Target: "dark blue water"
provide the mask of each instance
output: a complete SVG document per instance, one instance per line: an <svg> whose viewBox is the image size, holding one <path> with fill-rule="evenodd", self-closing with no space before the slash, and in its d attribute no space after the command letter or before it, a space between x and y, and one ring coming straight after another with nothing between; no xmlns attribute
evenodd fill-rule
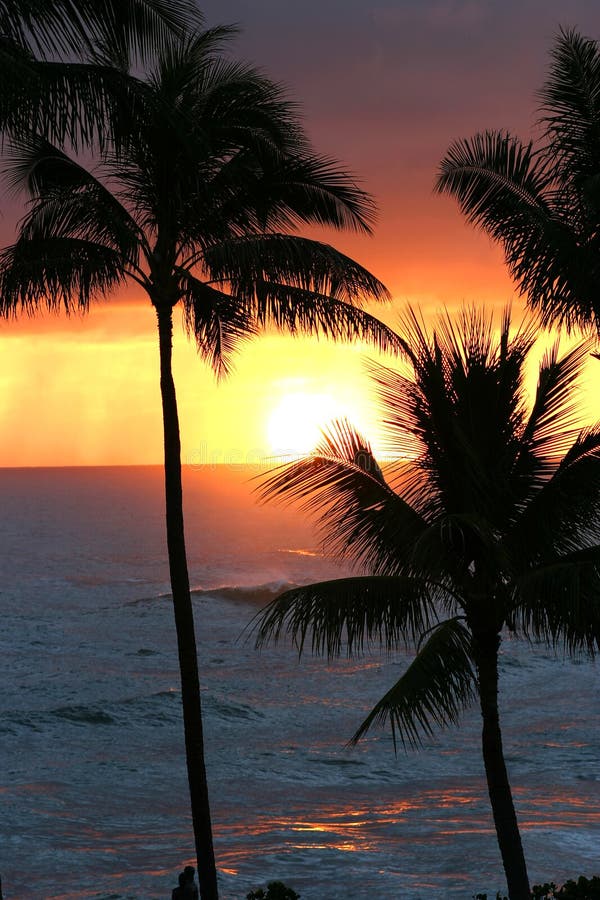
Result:
<svg viewBox="0 0 600 900"><path fill-rule="evenodd" d="M193 855L183 756L177 667L164 546L161 473L159 469L0 470L2 555L0 574L2 689L0 693L0 868L5 900L74 898L169 898L179 870ZM250 889L277 878L297 888L303 900L461 898L505 887L479 757L479 722L475 710L466 715L462 729L449 731L421 752L394 756L389 734L376 732L353 750L344 745L371 706L400 674L407 657L383 658L376 653L356 661L301 660L285 645L259 654L239 636L259 606L277 585L331 576L336 569L323 556L308 524L294 512L256 507L243 473L220 470L186 471L188 542L200 652L217 857L224 900L242 900ZM532 878L538 881L599 872L600 804L600 721L598 669L590 662L556 659L545 650L507 641L502 657L502 709L507 757ZM220 593L220 586L244 588Z"/></svg>

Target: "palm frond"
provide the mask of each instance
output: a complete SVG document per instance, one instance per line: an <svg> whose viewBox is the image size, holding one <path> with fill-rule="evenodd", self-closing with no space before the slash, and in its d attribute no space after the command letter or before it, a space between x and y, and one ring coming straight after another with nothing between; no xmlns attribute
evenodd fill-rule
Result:
<svg viewBox="0 0 600 900"><path fill-rule="evenodd" d="M91 37L92 47L100 43L113 49L117 58L126 59L131 57L144 61L155 55L158 48L168 47L171 41L193 26L198 27L203 17L193 0L68 0L72 4L76 5L84 25L84 39L86 33Z"/></svg>
<svg viewBox="0 0 600 900"><path fill-rule="evenodd" d="M269 474L260 487L261 498L297 504L316 517L318 526L326 538L329 552L362 567L368 572L385 576L411 573L411 554L416 540L427 527L426 521L407 503L391 489L373 455L370 446L348 422L342 420L332 424L311 456L280 468Z"/></svg>
<svg viewBox="0 0 600 900"><path fill-rule="evenodd" d="M14 60L14 53L0 50L0 72L10 79L10 90L0 90L0 127L10 135L18 139L29 133L40 134L60 145L70 144L76 150L96 148L103 154L110 148L117 151L125 145L132 146L139 123L144 119L148 96L147 89L142 80L103 58L70 63L59 60L41 61L36 59Z"/></svg>
<svg viewBox="0 0 600 900"><path fill-rule="evenodd" d="M214 281L231 285L231 291L251 304L256 303L256 286L264 282L285 283L316 294L329 296L355 305L369 301L388 301L388 291L380 281L356 262L327 244L305 238L281 234L250 234L206 247L203 260Z"/></svg>
<svg viewBox="0 0 600 900"><path fill-rule="evenodd" d="M198 351L203 359L209 363L217 378L222 378L228 375L231 369L231 359L241 343L249 339L257 333L252 319L234 298L203 283L186 272L182 272L180 283L186 329L195 339Z"/></svg>
<svg viewBox="0 0 600 900"><path fill-rule="evenodd" d="M543 482L533 494L503 538L507 550L514 562L516 572L524 572L530 565L532 560L544 561L566 553L582 550L590 546L593 541L600 539L600 517L598 513L600 506L600 425L582 430L568 451L558 463L551 477Z"/></svg>
<svg viewBox="0 0 600 900"><path fill-rule="evenodd" d="M132 141L134 98L140 91L141 81L130 74L130 68L180 35L185 21L197 21L198 14L192 0L176 0L175 4L162 0L99 0L61 0L51 3L40 0L6 0L0 7L0 21L10 21L12 25L0 29L4 36L0 41L0 128L15 137L30 132L43 134L52 141L69 144L76 149L98 147L103 153L109 145L118 148L123 141Z"/></svg>
<svg viewBox="0 0 600 900"><path fill-rule="evenodd" d="M28 242L59 238L73 238L103 245L119 254L124 263L136 270L141 250L148 250L145 235L131 215L110 190L89 171L43 138L33 136L13 144L5 166L8 182L15 188L25 188L34 197L20 225L20 236Z"/></svg>
<svg viewBox="0 0 600 900"><path fill-rule="evenodd" d="M49 3L44 0L3 0L0 4L0 32L14 42L27 49L35 49L42 52L71 52L80 45L83 23L75 0L59 0L55 3Z"/></svg>
<svg viewBox="0 0 600 900"><path fill-rule="evenodd" d="M559 181L571 183L576 179L583 190L588 179L595 179L600 169L600 56L597 41L586 38L573 29L561 29L551 53L552 62L548 78L540 92L542 121L545 131L545 141L544 154L553 168Z"/></svg>
<svg viewBox="0 0 600 900"><path fill-rule="evenodd" d="M0 253L0 314L7 316L14 315L21 309L27 312L34 312L40 305L52 310L63 308L68 312L78 309L85 311L92 300L106 296L124 281L123 261L117 252L103 245L86 240L71 238L48 238L44 240L27 240L23 238Z"/></svg>
<svg viewBox="0 0 600 900"><path fill-rule="evenodd" d="M309 633L312 652L329 658L338 656L345 650L349 656L363 652L366 644L373 642L391 651L410 639L414 640L437 620L436 598L440 591L439 586L422 579L406 577L365 576L340 579L296 587L281 595L259 614L253 626L258 647L280 640L284 635L292 638L300 653L304 651Z"/></svg>
<svg viewBox="0 0 600 900"><path fill-rule="evenodd" d="M419 419L418 412L420 401L418 388L413 379L407 375L382 364L369 360L366 364L367 371L375 385L379 410L381 411L386 454L396 460L415 461L427 450L419 432ZM414 361L414 349L404 336L400 334L401 347L405 356Z"/></svg>
<svg viewBox="0 0 600 900"><path fill-rule="evenodd" d="M450 147L441 165L436 184L436 191L452 195L458 202L461 210L469 222L482 228L498 241L513 243L521 238L524 230L528 228L539 230L540 224L548 221L549 209L546 193L551 182L550 176L534 154L532 144L524 145L515 137L506 132L489 131L477 134L471 139L457 140Z"/></svg>
<svg viewBox="0 0 600 900"><path fill-rule="evenodd" d="M0 4L0 31L21 45L46 54L62 53L79 54L89 51L94 41L110 41L128 51L136 51L143 57L198 17L198 10L192 0L103 0L33 0L3 0Z"/></svg>
<svg viewBox="0 0 600 900"><path fill-rule="evenodd" d="M441 623L434 628L403 675L375 706L352 738L353 743L358 742L373 724L384 725L388 720L391 726L395 749L399 738L404 748L415 748L421 745L424 739L432 735L435 727L445 727L458 723L461 712L471 704L476 695L476 678L471 655L471 635L461 620L457 616Z"/></svg>
<svg viewBox="0 0 600 900"><path fill-rule="evenodd" d="M68 191L77 189L91 180L92 176L85 168L40 134L31 132L11 140L8 152L3 163L3 171L9 188L16 193L25 192L36 198L43 196L52 190L61 189Z"/></svg>
<svg viewBox="0 0 600 900"><path fill-rule="evenodd" d="M574 196L556 203L554 215L547 223L547 227L524 232L519 240L510 245L505 244L506 258L509 270L532 309L539 311L542 324L546 326L557 325L569 331L584 328L598 329L600 322L600 309L597 302L597 287L600 270L598 259L598 244L595 224L582 218Z"/></svg>
<svg viewBox="0 0 600 900"><path fill-rule="evenodd" d="M299 333L321 335L332 340L351 342L358 340L369 343L379 351L395 353L402 352L403 346L395 332L374 316L350 303L292 285L264 281L256 285L256 300L253 312L259 325L273 325L279 329L295 334Z"/></svg>
<svg viewBox="0 0 600 900"><path fill-rule="evenodd" d="M513 584L514 611L510 626L530 640L545 641L554 646L562 645L567 652L573 654L584 651L592 655L600 648L600 544L560 556L534 568L518 577Z"/></svg>
<svg viewBox="0 0 600 900"><path fill-rule="evenodd" d="M558 340L546 353L541 363L534 402L521 436L521 447L515 466L515 478L520 479L526 478L536 488L552 474L559 461L570 448L579 430L577 426L580 420L579 406L573 395L573 388L581 374L582 366L592 347L591 341L584 341L560 357Z"/></svg>
<svg viewBox="0 0 600 900"><path fill-rule="evenodd" d="M356 231L370 234L375 220L375 206L372 198L357 185L356 179L335 160L306 152L291 154L261 154L261 170L259 176L248 184L244 193L245 202L256 207L259 224L267 231L277 231L293 229L302 224L315 224Z"/></svg>

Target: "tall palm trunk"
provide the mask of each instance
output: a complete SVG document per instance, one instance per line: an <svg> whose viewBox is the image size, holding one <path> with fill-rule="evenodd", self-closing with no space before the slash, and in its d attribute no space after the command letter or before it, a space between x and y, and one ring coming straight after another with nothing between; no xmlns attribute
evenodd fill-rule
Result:
<svg viewBox="0 0 600 900"><path fill-rule="evenodd" d="M207 781L206 777L200 691L194 624L184 537L179 426L176 396L171 364L172 354L172 311L170 306L157 306L160 352L160 380L163 416L167 542L180 671L187 767L200 890L202 900L217 900L218 894Z"/></svg>
<svg viewBox="0 0 600 900"><path fill-rule="evenodd" d="M483 721L482 736L482 750L489 794L497 836L506 876L510 900L530 900L529 882L519 829L503 753L498 707L498 651L501 640L497 634L477 638L475 652L479 683L480 708Z"/></svg>

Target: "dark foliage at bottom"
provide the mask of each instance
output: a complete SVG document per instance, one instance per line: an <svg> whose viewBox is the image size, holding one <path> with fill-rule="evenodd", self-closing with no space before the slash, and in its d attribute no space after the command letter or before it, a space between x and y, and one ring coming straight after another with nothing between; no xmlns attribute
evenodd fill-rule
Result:
<svg viewBox="0 0 600 900"><path fill-rule="evenodd" d="M531 895L532 900L600 900L600 876L594 876L589 879L581 875L577 880L569 880L559 889L554 882L546 883L542 885L533 885ZM474 896L474 900L488 900L487 894L479 893ZM498 892L494 900L509 900Z"/></svg>

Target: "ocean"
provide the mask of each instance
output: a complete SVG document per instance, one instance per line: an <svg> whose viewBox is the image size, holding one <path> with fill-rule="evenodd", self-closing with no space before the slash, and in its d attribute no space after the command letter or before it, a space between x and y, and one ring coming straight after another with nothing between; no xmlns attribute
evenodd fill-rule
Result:
<svg viewBox="0 0 600 900"><path fill-rule="evenodd" d="M475 708L466 714L461 728L444 731L421 751L395 754L389 732L375 730L356 748L346 744L367 711L400 674L411 653L384 656L375 649L360 659L299 658L293 647L283 644L256 652L247 627L258 610L280 587L344 574L324 553L310 523L297 511L257 504L247 469L186 467L184 475L187 539L198 639L216 853L223 900L243 900L250 889L281 879L307 900L469 898L476 892L503 890L505 884L488 804L479 747L480 720ZM4 900L82 900L168 900L182 866L194 857L184 761L174 630L165 548L162 475L159 467L0 470L2 506L0 576L2 688L0 695L0 871ZM501 652L501 703L506 755L532 880L537 882L600 873L600 717L598 666L589 661L557 658L548 649L506 639Z"/></svg>

